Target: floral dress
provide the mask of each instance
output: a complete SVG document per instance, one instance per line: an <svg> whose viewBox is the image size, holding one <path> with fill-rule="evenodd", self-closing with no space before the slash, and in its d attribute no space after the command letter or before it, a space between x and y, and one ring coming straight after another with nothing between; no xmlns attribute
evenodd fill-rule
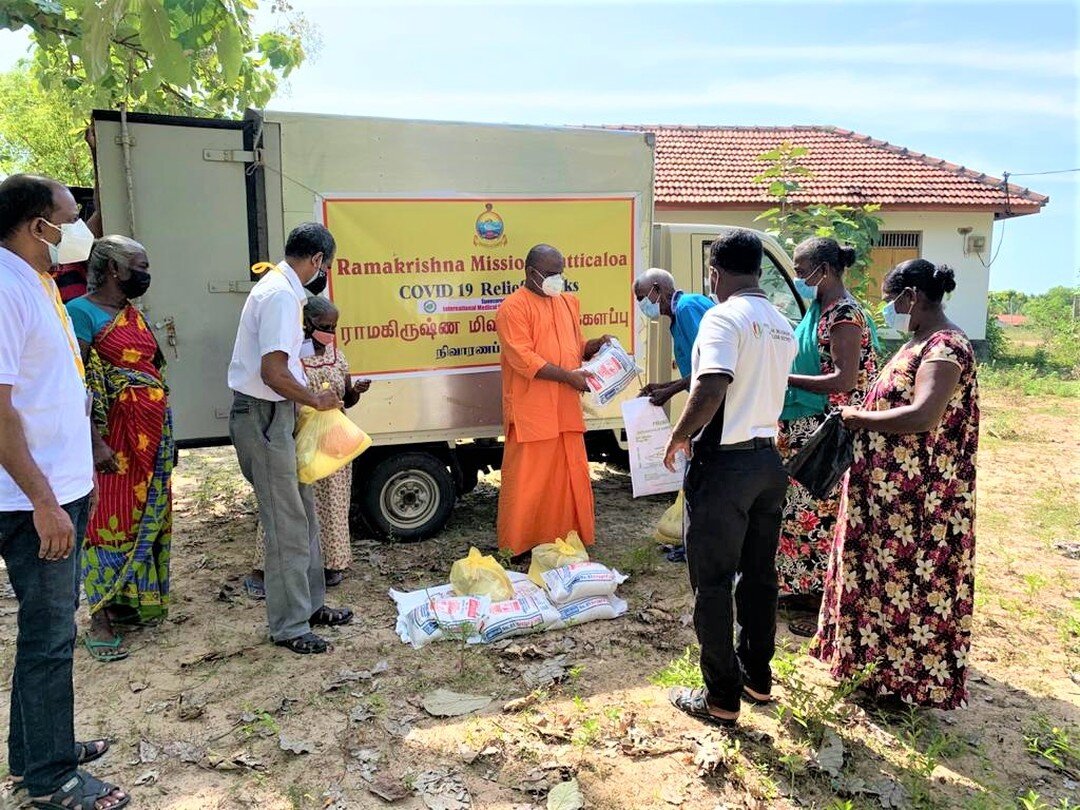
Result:
<svg viewBox="0 0 1080 810"><path fill-rule="evenodd" d="M785 500L781 532L776 561L781 594L816 594L822 591L824 575L833 541L839 507L839 491L821 500L816 499L800 484L792 479ZM860 404L870 384L877 376L877 363L872 336L865 311L854 299L847 297L837 301L821 314L817 331L821 374L830 374L836 369L830 349L832 329L839 324L852 323L862 329L858 374L855 390L828 395L828 408L830 412L843 406ZM777 446L785 462L801 449L825 419L827 413L788 420L780 420Z"/></svg>
<svg viewBox="0 0 1080 810"><path fill-rule="evenodd" d="M841 517L826 579L818 633L809 652L829 665L836 679L851 678L873 664L865 687L879 695L892 695L910 703L949 710L966 705L966 670L972 621L975 541L975 489L979 412L975 360L971 344L962 332L947 328L918 343L908 343L889 363L863 403L864 410L887 410L912 403L917 372L923 363L945 362L957 365L962 373L937 429L924 434L886 434L859 430L855 435L854 458L841 498Z"/></svg>
<svg viewBox="0 0 1080 810"><path fill-rule="evenodd" d="M352 464L347 464L337 472L312 484L312 488L320 527L320 542L324 568L333 571L343 571L351 566L351 552L349 522L352 479ZM326 384L343 400L350 369L343 354L334 346L326 349L322 355L314 355L302 360L310 389L317 392ZM265 536L260 523L257 530L256 550L253 568L263 571Z"/></svg>

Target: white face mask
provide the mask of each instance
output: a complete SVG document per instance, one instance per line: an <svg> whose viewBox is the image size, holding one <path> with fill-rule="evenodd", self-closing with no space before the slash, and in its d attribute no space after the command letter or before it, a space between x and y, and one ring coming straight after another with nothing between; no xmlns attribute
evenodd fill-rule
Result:
<svg viewBox="0 0 1080 810"><path fill-rule="evenodd" d="M556 297L565 292L566 285L565 278L562 274L556 274L544 278L541 284L541 288L544 294L550 297Z"/></svg>
<svg viewBox="0 0 1080 810"><path fill-rule="evenodd" d="M93 234L84 221L80 219L73 223L67 223L57 226L43 218L48 225L61 233L61 240L56 245L44 240L48 248L52 265L78 263L86 261L89 257L95 238Z"/></svg>
<svg viewBox="0 0 1080 810"><path fill-rule="evenodd" d="M902 333L910 332L910 313L901 313L896 310L896 302L903 293L903 292L885 305L882 311L883 319L888 327Z"/></svg>

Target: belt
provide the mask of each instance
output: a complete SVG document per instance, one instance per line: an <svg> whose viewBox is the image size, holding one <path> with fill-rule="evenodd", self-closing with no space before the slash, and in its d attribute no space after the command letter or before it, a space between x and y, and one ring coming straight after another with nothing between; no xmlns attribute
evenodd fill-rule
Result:
<svg viewBox="0 0 1080 810"><path fill-rule="evenodd" d="M770 437L757 437L746 441L728 444L714 445L710 448L717 452L723 452L760 449L775 448L775 440Z"/></svg>

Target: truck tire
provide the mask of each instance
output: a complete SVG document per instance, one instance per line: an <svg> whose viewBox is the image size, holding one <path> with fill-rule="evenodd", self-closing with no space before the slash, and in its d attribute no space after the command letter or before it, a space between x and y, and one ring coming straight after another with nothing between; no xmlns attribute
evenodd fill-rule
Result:
<svg viewBox="0 0 1080 810"><path fill-rule="evenodd" d="M372 468L361 491L361 508L366 522L379 538L406 541L415 541L428 538L439 532L448 520L454 506L456 495L455 482L445 462L432 454L421 452L408 452L386 458Z"/></svg>

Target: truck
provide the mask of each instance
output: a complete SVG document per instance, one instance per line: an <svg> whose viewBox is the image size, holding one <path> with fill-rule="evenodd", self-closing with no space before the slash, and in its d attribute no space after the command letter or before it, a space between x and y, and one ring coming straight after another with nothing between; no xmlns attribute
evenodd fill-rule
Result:
<svg viewBox="0 0 1080 810"><path fill-rule="evenodd" d="M227 444L231 393L225 380L238 318L259 262L281 260L286 235L296 224L314 219L327 223L339 245L326 292L341 311L338 340L354 375L375 381L350 415L375 442L355 463L353 505L374 535L402 540L430 538L445 525L458 498L476 487L480 472L499 467L502 449L501 379L493 310L523 280L525 252L534 244L547 241L565 252L570 289L581 298L585 337L614 334L637 359L648 381L671 380L674 369L668 329L638 317L631 288L634 276L652 265L671 270L683 290L706 293L708 246L724 228L653 222L653 135L607 129L518 126L249 111L240 119L193 118L98 110L91 120L97 143L96 179L104 232L132 236L148 249L154 282L139 303L165 354L177 443L184 448ZM775 304L795 322L805 309L793 286L791 260L776 241L764 235L763 284ZM618 400L602 408L587 409L588 445L597 454L625 449Z"/></svg>

